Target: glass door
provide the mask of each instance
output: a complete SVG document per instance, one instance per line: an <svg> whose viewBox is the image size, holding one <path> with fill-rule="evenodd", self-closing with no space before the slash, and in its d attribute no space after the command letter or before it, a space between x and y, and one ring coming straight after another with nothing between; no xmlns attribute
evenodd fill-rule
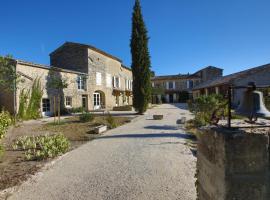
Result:
<svg viewBox="0 0 270 200"><path fill-rule="evenodd" d="M100 109L101 107L101 98L100 93L94 93L94 110Z"/></svg>

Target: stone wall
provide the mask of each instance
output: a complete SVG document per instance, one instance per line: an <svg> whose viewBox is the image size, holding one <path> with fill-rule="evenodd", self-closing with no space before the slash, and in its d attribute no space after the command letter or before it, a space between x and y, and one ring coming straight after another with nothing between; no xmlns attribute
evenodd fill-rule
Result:
<svg viewBox="0 0 270 200"><path fill-rule="evenodd" d="M20 94L23 89L27 90L31 90L31 88L33 84L34 79L38 78L40 79L43 91L43 95L42 98L46 98L50 99L51 103L51 112L53 112L53 100L54 96L57 96L57 91L53 91L48 88L47 85L49 70L49 68L42 67L38 67L33 65L23 64L17 64L17 68L16 66L17 71L24 75L21 76L21 78L22 82L19 82L17 86L17 96L16 94L17 102L17 111L19 108ZM67 97L67 96L72 98L72 107L76 108L77 107L81 107L82 105L82 95L88 94L87 91L82 91L78 90L77 82L76 81L79 74L60 71L57 71L60 77L61 77L66 80L67 80L68 86L67 88L63 89L64 90L60 92L62 97Z"/></svg>
<svg viewBox="0 0 270 200"><path fill-rule="evenodd" d="M197 76L198 74L201 78L202 83L203 82L217 78L222 76L223 74L223 69L218 68L214 67L210 67L212 66L205 68L196 73Z"/></svg>
<svg viewBox="0 0 270 200"><path fill-rule="evenodd" d="M79 45L72 45L65 44L57 50L51 54L50 55L50 61L51 65L56 67L77 71L85 73L88 73L88 67L87 69L88 63L88 55L87 48L83 46Z"/></svg>
<svg viewBox="0 0 270 200"><path fill-rule="evenodd" d="M197 184L198 196L198 200L265 200L270 199L269 158L269 134L252 134L239 130L233 131L221 128L202 129L202 134L199 139L198 146L198 157L197 166L198 172L197 176L198 180Z"/></svg>
<svg viewBox="0 0 270 200"><path fill-rule="evenodd" d="M115 105L116 107L116 98L113 94L113 90L116 89L120 91L126 91L127 89L125 83L125 79L131 80L133 79L132 75L132 71L122 66L121 62L119 62L119 61L104 55L91 49L88 49L88 54L89 60L88 64L89 76L89 81L90 85L89 90L90 96L89 100L89 104L90 108L94 108L93 101L93 93L98 91L102 91L105 95L105 101L106 109L112 109ZM106 79L108 73L111 77L116 76L120 78L120 88L113 88L113 86L107 86ZM127 103L124 98L122 94L119 98L119 106L127 105ZM96 82L96 72L101 73L101 85L97 85ZM132 104L132 99L130 96L129 103L131 106Z"/></svg>

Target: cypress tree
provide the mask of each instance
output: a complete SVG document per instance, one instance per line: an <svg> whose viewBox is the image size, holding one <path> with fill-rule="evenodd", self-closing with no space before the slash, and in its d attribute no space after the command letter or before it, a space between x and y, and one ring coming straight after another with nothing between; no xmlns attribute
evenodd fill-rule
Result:
<svg viewBox="0 0 270 200"><path fill-rule="evenodd" d="M151 75L150 64L151 66L150 56L148 48L148 41L149 39L147 35L147 30L143 18L140 4L140 0L136 0L133 10L132 23L132 30L130 46L131 47L132 63L131 68L132 66L133 78L133 105L135 109L139 114L143 114L146 111L151 98Z"/></svg>

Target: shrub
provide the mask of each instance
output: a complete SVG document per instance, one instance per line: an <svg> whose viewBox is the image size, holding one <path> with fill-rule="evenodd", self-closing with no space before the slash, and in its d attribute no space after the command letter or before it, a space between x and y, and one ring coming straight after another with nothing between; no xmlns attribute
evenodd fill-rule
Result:
<svg viewBox="0 0 270 200"><path fill-rule="evenodd" d="M83 107L78 107L76 108L67 109L72 113L81 113L85 110L84 109Z"/></svg>
<svg viewBox="0 0 270 200"><path fill-rule="evenodd" d="M62 134L56 134L58 135L44 136L27 136L21 137L12 145L14 150L21 150L25 151L25 156L26 160L43 160L49 158L53 158L63 154L69 150L70 144L67 138Z"/></svg>
<svg viewBox="0 0 270 200"><path fill-rule="evenodd" d="M27 119L36 119L41 117L41 114L40 109L41 103L40 103L42 98L43 92L41 85L41 83L40 78L36 78L33 83L31 90L31 95L29 101L28 106L26 111Z"/></svg>
<svg viewBox="0 0 270 200"><path fill-rule="evenodd" d="M27 118L26 115L27 104L29 96L29 90L22 89L19 97L19 104L18 117L19 119L23 119Z"/></svg>
<svg viewBox="0 0 270 200"><path fill-rule="evenodd" d="M187 91L183 91L179 93L179 102L182 103L186 103L189 99L189 93Z"/></svg>
<svg viewBox="0 0 270 200"><path fill-rule="evenodd" d="M82 113L79 117L80 121L83 122L90 122L94 120L94 115L92 113L88 112L86 112Z"/></svg>
<svg viewBox="0 0 270 200"><path fill-rule="evenodd" d="M110 129L115 128L119 125L118 124L113 116L109 113L108 114L106 118L107 124L108 122L109 128L112 128Z"/></svg>
<svg viewBox="0 0 270 200"><path fill-rule="evenodd" d="M12 123L12 119L10 115L7 111L4 111L0 112L0 141L3 138L6 133L8 128Z"/></svg>
<svg viewBox="0 0 270 200"><path fill-rule="evenodd" d="M132 106L130 105L125 105L127 106L123 106L113 107L113 111L132 111Z"/></svg>
<svg viewBox="0 0 270 200"><path fill-rule="evenodd" d="M195 118L193 122L194 126L201 127L199 126L204 126L211 123L211 119L214 112L216 116L220 118L226 116L227 111L226 107L227 103L223 98L223 97L219 95L213 94L214 95L202 96L201 96L197 98L193 101L188 101L188 104L189 110L195 114Z"/></svg>
<svg viewBox="0 0 270 200"><path fill-rule="evenodd" d="M0 159L2 157L4 153L4 149L3 145L0 144Z"/></svg>
<svg viewBox="0 0 270 200"><path fill-rule="evenodd" d="M22 89L19 100L19 106L18 117L23 120L36 119L41 117L41 113L40 109L42 96L43 94L43 90L41 84L40 78L36 78L33 83L30 94L30 90L28 90Z"/></svg>

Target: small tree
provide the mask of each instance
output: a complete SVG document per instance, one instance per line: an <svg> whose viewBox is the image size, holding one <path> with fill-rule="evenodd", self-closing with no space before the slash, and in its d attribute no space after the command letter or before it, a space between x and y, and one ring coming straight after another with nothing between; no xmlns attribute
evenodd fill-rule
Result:
<svg viewBox="0 0 270 200"><path fill-rule="evenodd" d="M51 70L50 68L48 79L47 86L48 88L53 90L57 92L57 96L58 108L58 124L60 124L61 108L61 94L60 94L62 90L68 87L67 79L62 78L60 73L56 71L52 68ZM56 118L56 110L55 106L54 107L54 115ZM56 101L54 100L54 105L57 105L56 104ZM55 99L55 95L54 98Z"/></svg>
<svg viewBox="0 0 270 200"><path fill-rule="evenodd" d="M0 89L3 90L11 92L15 92L16 90L17 83L20 81L20 74L19 76L16 72L16 62L12 57L11 55L6 55L8 56L0 56ZM14 123L16 123L16 115L17 111L16 106L17 105L16 101L16 97L17 96L13 95L14 97L13 102L14 100Z"/></svg>
<svg viewBox="0 0 270 200"><path fill-rule="evenodd" d="M11 55L8 55L4 57L0 56L0 85L2 89L7 90L13 91L16 87L16 83L18 79L19 75L17 75L16 70L16 64Z"/></svg>
<svg viewBox="0 0 270 200"><path fill-rule="evenodd" d="M150 56L148 48L148 41L149 39L147 35L147 30L143 18L140 4L139 0L136 0L133 10L132 23L132 32L130 45L131 49L132 61L133 83L133 105L136 111L137 111L141 114L147 110L148 104L151 100L151 72L150 67L151 63L150 60Z"/></svg>

